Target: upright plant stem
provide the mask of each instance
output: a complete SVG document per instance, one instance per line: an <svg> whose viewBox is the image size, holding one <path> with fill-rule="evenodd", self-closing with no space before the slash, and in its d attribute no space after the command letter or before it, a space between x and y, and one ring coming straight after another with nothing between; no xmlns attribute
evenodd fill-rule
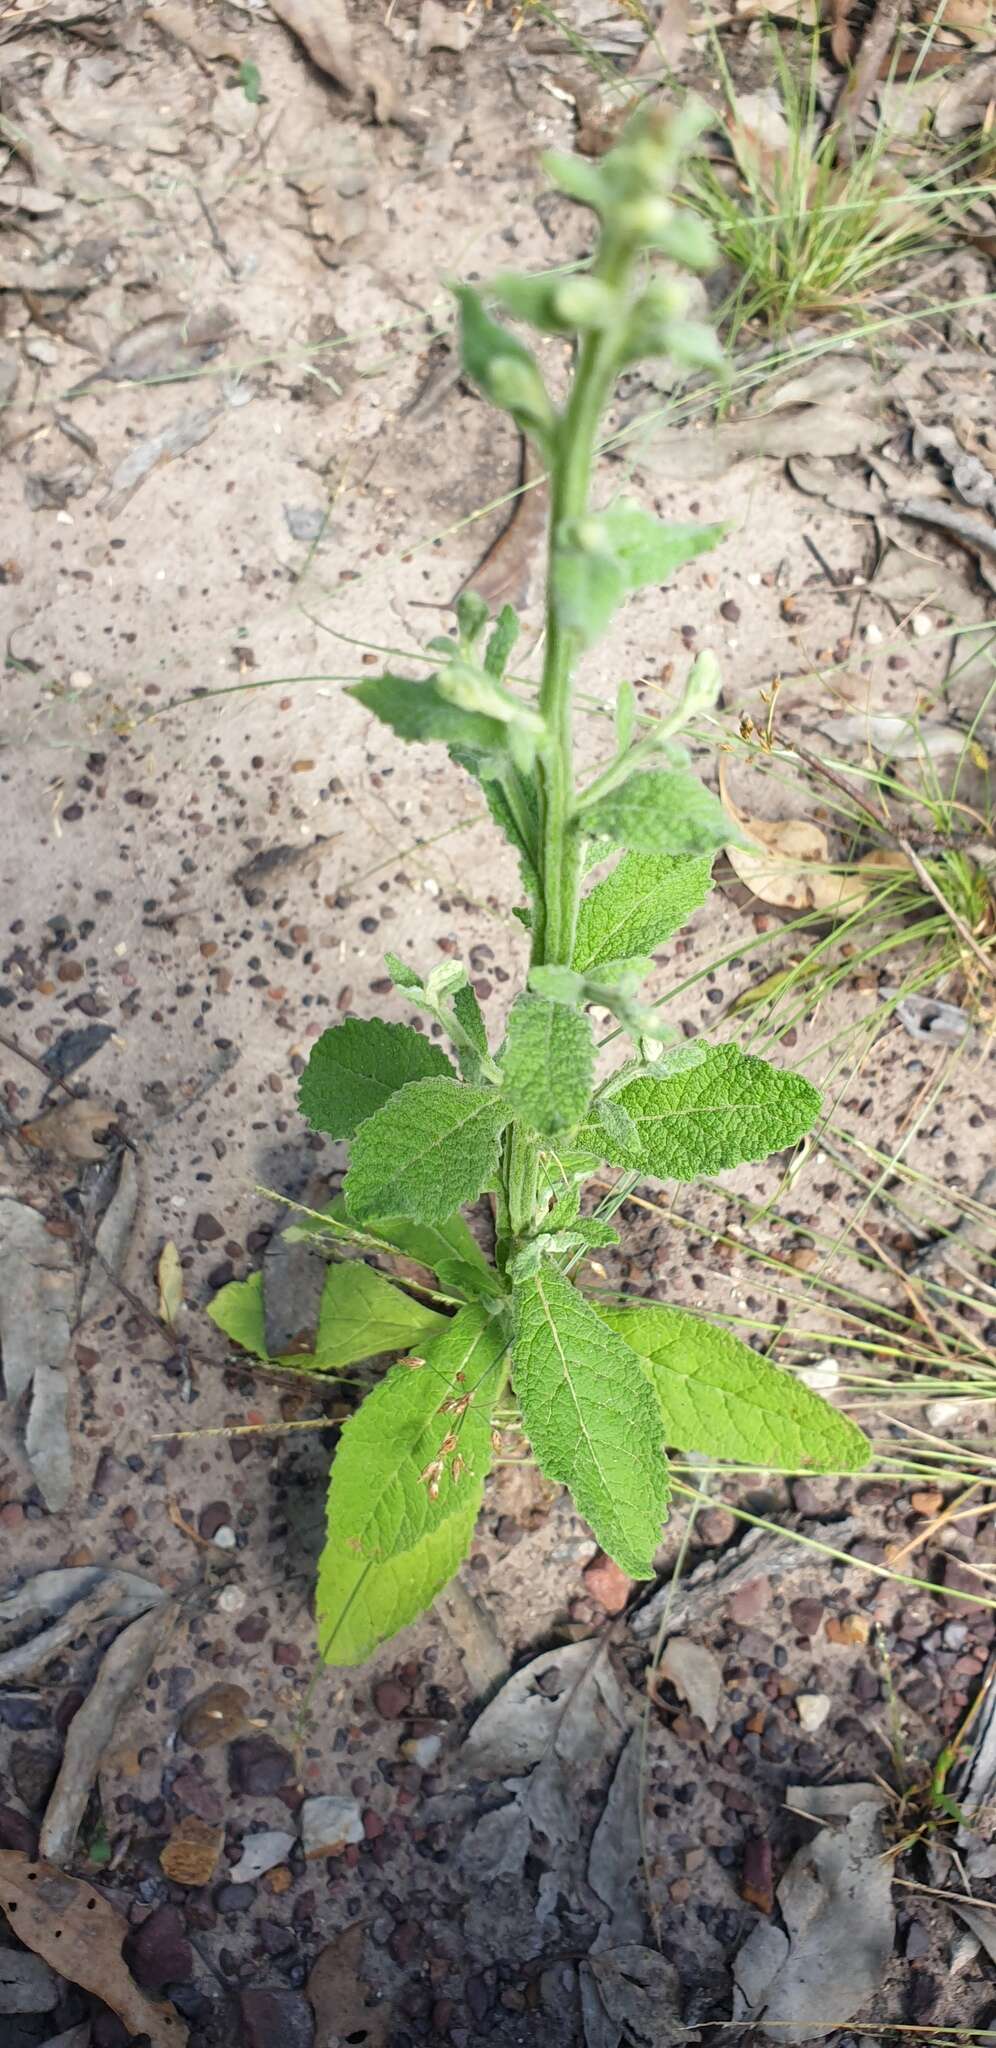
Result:
<svg viewBox="0 0 996 2048"><path fill-rule="evenodd" d="M573 751L572 684L577 645L560 614L554 569L556 553L565 524L583 518L587 510L598 424L615 375L616 337L609 331L587 334L580 348L570 397L558 423L552 463L546 590L545 658L539 700L547 731L537 764L539 808L539 895L535 908L530 965L570 965L573 956L581 874L581 844L571 822L575 796ZM539 1164L535 1140L514 1125L506 1142L503 1177L508 1226L514 1238L528 1231L536 1218L539 1192ZM610 250L594 270L611 278L621 259Z"/></svg>

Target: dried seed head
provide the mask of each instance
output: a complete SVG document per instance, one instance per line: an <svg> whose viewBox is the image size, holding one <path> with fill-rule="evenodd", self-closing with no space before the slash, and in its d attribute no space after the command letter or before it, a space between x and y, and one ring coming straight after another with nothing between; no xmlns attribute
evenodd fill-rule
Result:
<svg viewBox="0 0 996 2048"><path fill-rule="evenodd" d="M451 1477L454 1484L457 1484L462 1476L465 1469L464 1460L459 1455L453 1458L451 1468Z"/></svg>
<svg viewBox="0 0 996 2048"><path fill-rule="evenodd" d="M464 1414L470 1405L472 1396L468 1394L463 1396L448 1399L441 1404L440 1413L445 1414Z"/></svg>
<svg viewBox="0 0 996 2048"><path fill-rule="evenodd" d="M449 1432L443 1440L439 1448L441 1457L445 1456L456 1449L457 1437L453 1432Z"/></svg>
<svg viewBox="0 0 996 2048"><path fill-rule="evenodd" d="M438 1458L429 1462L420 1475L420 1481L429 1485L430 1497L434 1497L431 1490L434 1483L438 1486L438 1480L442 1470L442 1460Z"/></svg>
<svg viewBox="0 0 996 2048"><path fill-rule="evenodd" d="M409 1355L400 1362L410 1371L416 1371L422 1369L425 1365L426 1361L424 1357Z"/></svg>
<svg viewBox="0 0 996 2048"><path fill-rule="evenodd" d="M491 1439L492 1447L495 1452L500 1452L502 1448L502 1433L496 1428L491 1431Z"/></svg>

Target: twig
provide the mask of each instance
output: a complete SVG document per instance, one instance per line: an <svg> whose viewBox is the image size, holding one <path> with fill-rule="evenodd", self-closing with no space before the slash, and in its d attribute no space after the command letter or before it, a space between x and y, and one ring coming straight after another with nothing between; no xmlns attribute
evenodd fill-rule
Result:
<svg viewBox="0 0 996 2048"><path fill-rule="evenodd" d="M922 886L934 897L965 944L976 957L989 977L996 978L996 966L979 945L971 931L944 895L936 881L906 838L898 837L896 843L908 860Z"/></svg>
<svg viewBox="0 0 996 2048"><path fill-rule="evenodd" d="M893 509L903 518L936 526L947 531L972 549L979 549L996 554L996 523L975 518L953 506L938 501L913 499L894 504Z"/></svg>
<svg viewBox="0 0 996 2048"><path fill-rule="evenodd" d="M80 1099L79 1092L68 1085L61 1077L53 1075L38 1058L19 1044L17 1040L0 1031L0 1046L32 1066L45 1080L47 1089L57 1086L62 1088L66 1095L73 1100Z"/></svg>
<svg viewBox="0 0 996 2048"><path fill-rule="evenodd" d="M240 275L239 267L232 258L199 186L194 186L197 203L207 226L212 244L221 257L232 280L237 281Z"/></svg>
<svg viewBox="0 0 996 2048"><path fill-rule="evenodd" d="M856 128L865 105L879 77L882 65L894 42L909 0L880 0L865 31L855 64L845 80L835 106L831 126L837 130L836 153L839 162L846 165L853 161L856 145Z"/></svg>

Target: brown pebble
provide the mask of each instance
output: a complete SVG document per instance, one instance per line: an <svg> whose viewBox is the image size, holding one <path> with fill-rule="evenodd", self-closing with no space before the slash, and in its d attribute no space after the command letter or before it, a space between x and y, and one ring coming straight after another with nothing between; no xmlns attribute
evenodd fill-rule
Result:
<svg viewBox="0 0 996 2048"><path fill-rule="evenodd" d="M864 1645L868 1642L871 1631L871 1622L869 1616L859 1613L852 1613L840 1618L832 1617L826 1622L826 1636L829 1641L846 1646Z"/></svg>
<svg viewBox="0 0 996 2048"><path fill-rule="evenodd" d="M740 606L732 599L727 599L721 603L719 608L721 616L730 623L738 623L741 616Z"/></svg>
<svg viewBox="0 0 996 2048"><path fill-rule="evenodd" d="M943 1506L943 1496L940 1491L932 1489L927 1491L915 1492L911 1495L911 1507L918 1516L929 1519L935 1516Z"/></svg>
<svg viewBox="0 0 996 2048"><path fill-rule="evenodd" d="M741 1892L744 1899L765 1914L771 1914L774 1906L773 1872L771 1847L766 1838L750 1837L745 1845Z"/></svg>
<svg viewBox="0 0 996 2048"><path fill-rule="evenodd" d="M583 1574L586 1591L606 1613L615 1615L623 1611L633 1589L634 1581L627 1576L615 1562L603 1553L599 1553L586 1567Z"/></svg>
<svg viewBox="0 0 996 2048"><path fill-rule="evenodd" d="M388 1678L377 1683L373 1690L373 1702L377 1712L383 1719L390 1720L401 1719L409 1713L412 1705L412 1694L409 1688L396 1679Z"/></svg>
<svg viewBox="0 0 996 2048"><path fill-rule="evenodd" d="M61 962L57 970L57 978L62 984L75 983L83 978L83 969L79 962L71 959Z"/></svg>
<svg viewBox="0 0 996 2048"><path fill-rule="evenodd" d="M821 1602L814 1598L803 1597L791 1602L790 1615L793 1626L799 1634L811 1638L817 1634L823 1618L823 1608Z"/></svg>

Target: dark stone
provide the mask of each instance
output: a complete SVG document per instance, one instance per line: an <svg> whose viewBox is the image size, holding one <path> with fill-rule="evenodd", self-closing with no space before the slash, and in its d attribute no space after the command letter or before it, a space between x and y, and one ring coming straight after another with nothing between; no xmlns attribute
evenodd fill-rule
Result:
<svg viewBox="0 0 996 2048"><path fill-rule="evenodd" d="M41 1055L40 1063L52 1080L63 1080L92 1058L112 1035L112 1028L103 1024L93 1024L63 1031L48 1049Z"/></svg>
<svg viewBox="0 0 996 2048"><path fill-rule="evenodd" d="M259 1987L242 1991L239 2000L243 2032L243 2048L273 2048L278 2041L281 2048L314 2048L315 2030L312 2009L305 1997L296 1992L280 1988Z"/></svg>
<svg viewBox="0 0 996 2048"><path fill-rule="evenodd" d="M256 1886L248 1883L222 1883L214 1893L214 1902L219 1912L226 1914L235 1914L247 1910L253 1903L256 1897Z"/></svg>
<svg viewBox="0 0 996 2048"><path fill-rule="evenodd" d="M33 1822L25 1815L8 1805L0 1805L0 1848L14 1850L33 1858L37 1853L38 1831Z"/></svg>
<svg viewBox="0 0 996 2048"><path fill-rule="evenodd" d="M219 1529L226 1525L230 1525L232 1517L229 1504L224 1500L207 1503L200 1511L198 1518L198 1533L209 1541L217 1535Z"/></svg>
<svg viewBox="0 0 996 2048"><path fill-rule="evenodd" d="M144 1990L159 1991L167 1984L188 1981L193 1974L194 1962L193 1952L185 1936L182 1918L177 1908L170 1905L161 1905L128 1937L124 1945L124 1957L136 1980Z"/></svg>
<svg viewBox="0 0 996 2048"><path fill-rule="evenodd" d="M402 1718L411 1710L412 1696L410 1689L396 1679L388 1678L378 1683L373 1689L373 1701L377 1712L384 1719L393 1720Z"/></svg>
<svg viewBox="0 0 996 2048"><path fill-rule="evenodd" d="M0 1721L9 1728L23 1732L48 1727L49 1717L44 1707L35 1696L7 1694L0 1697Z"/></svg>
<svg viewBox="0 0 996 2048"><path fill-rule="evenodd" d="M263 1947L270 1956L277 1957L296 1946L296 1937L293 1930L280 1922L268 1919L260 1919L256 1924L256 1929Z"/></svg>
<svg viewBox="0 0 996 2048"><path fill-rule="evenodd" d="M10 1752L10 1775L17 1795L30 1813L41 1813L46 1806L60 1766L60 1752L15 1740Z"/></svg>
<svg viewBox="0 0 996 2048"><path fill-rule="evenodd" d="M798 1598L791 1603L790 1614L793 1626L799 1634L810 1638L816 1635L820 1627L823 1616L823 1604L816 1598Z"/></svg>
<svg viewBox="0 0 996 2048"><path fill-rule="evenodd" d="M292 1756L268 1735L260 1735L233 1742L229 1753L229 1779L232 1792L237 1796L271 1796L293 1782L295 1771Z"/></svg>

